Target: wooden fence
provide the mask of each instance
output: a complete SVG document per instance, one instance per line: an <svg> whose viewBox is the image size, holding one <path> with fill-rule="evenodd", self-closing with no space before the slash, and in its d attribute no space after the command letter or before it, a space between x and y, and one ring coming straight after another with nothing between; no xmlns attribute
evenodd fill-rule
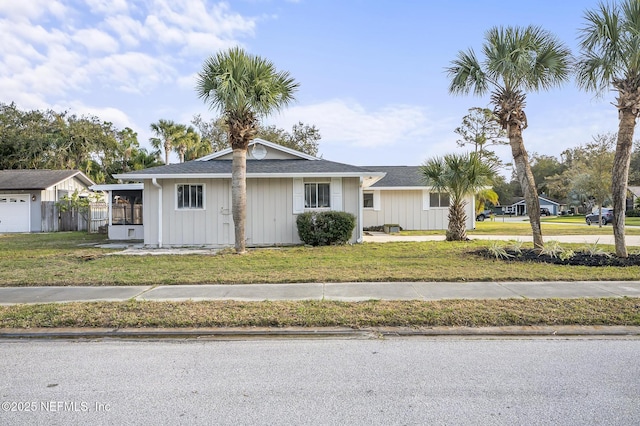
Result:
<svg viewBox="0 0 640 426"><path fill-rule="evenodd" d="M66 211L62 211L56 204L56 202L50 201L41 203L42 232L82 231L87 231L87 220L75 209L70 208Z"/></svg>
<svg viewBox="0 0 640 426"><path fill-rule="evenodd" d="M98 233L103 231L106 227L108 223L108 207L106 203L102 202L90 203L89 214L89 233Z"/></svg>

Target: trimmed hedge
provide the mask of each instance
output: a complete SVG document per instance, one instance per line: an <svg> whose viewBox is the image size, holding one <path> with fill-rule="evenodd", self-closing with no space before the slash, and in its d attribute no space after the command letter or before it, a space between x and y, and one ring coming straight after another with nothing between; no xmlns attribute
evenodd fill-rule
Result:
<svg viewBox="0 0 640 426"><path fill-rule="evenodd" d="M296 222L300 239L305 243L314 246L344 244L349 241L355 227L356 221L355 216L349 213L336 211L324 211L320 212L306 212L298 216Z"/></svg>

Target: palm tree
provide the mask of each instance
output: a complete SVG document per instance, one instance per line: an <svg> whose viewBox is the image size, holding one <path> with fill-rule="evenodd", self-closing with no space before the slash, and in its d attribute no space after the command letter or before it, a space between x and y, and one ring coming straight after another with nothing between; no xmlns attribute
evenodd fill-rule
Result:
<svg viewBox="0 0 640 426"><path fill-rule="evenodd" d="M499 196L494 189L489 188L487 189L483 189L475 194L475 204L476 202L475 211L476 215L483 211L485 209L486 203L490 203L495 206L499 203ZM483 161L487 161L483 159Z"/></svg>
<svg viewBox="0 0 640 426"><path fill-rule="evenodd" d="M550 33L538 27L529 26L525 28L513 27L495 27L487 31L483 45L484 61L480 63L473 50L459 52L458 56L446 70L451 80L449 88L450 93L459 94L467 94L472 91L479 96L490 93L495 115L499 124L506 130L513 156L517 177L523 191L532 229L534 247L543 248L543 241L540 223L540 214L539 201L535 183L524 144L522 133L528 124L524 110L527 91L537 91L549 89L566 81L569 75L570 51Z"/></svg>
<svg viewBox="0 0 640 426"><path fill-rule="evenodd" d="M152 123L149 128L155 133L156 137L150 139L151 145L158 150L164 150L165 156L165 164L169 164L169 156L171 151L174 147L176 140L182 136L186 131L186 125L178 124L171 120L160 119L157 123Z"/></svg>
<svg viewBox="0 0 640 426"><path fill-rule="evenodd" d="M446 235L446 241L462 241L467 240L466 229L466 223L467 217L465 211L466 202L465 198L480 191L490 184L492 178L495 174L495 168L483 162L476 152L468 154L449 154L442 157L437 157L426 162L420 168L426 185L432 187L435 191L449 193L450 200L448 229Z"/></svg>
<svg viewBox="0 0 640 426"><path fill-rule="evenodd" d="M580 30L580 39L581 54L577 63L577 82L583 89L596 91L601 96L610 86L619 93L615 105L619 114L619 124L616 148L612 172L613 226L616 254L620 257L628 257L625 241L625 206L631 154L636 120L640 114L640 0L622 0L619 5L600 3L597 10L585 12L586 26Z"/></svg>
<svg viewBox="0 0 640 426"><path fill-rule="evenodd" d="M200 141L200 137L199 135L192 126L183 126L184 132L176 137L172 145L174 149L179 155L180 163L184 163L186 153L194 149L198 145Z"/></svg>
<svg viewBox="0 0 640 426"><path fill-rule="evenodd" d="M258 56L248 54L241 48L235 47L210 57L205 62L202 70L198 75L196 90L200 98L209 103L211 108L219 110L227 126L230 145L233 150L232 163L232 211L235 233L235 249L237 253L245 253L246 185L246 155L249 142L255 137L259 123L259 118L281 109L294 100L293 94L299 86L287 71L277 72L273 63Z"/></svg>

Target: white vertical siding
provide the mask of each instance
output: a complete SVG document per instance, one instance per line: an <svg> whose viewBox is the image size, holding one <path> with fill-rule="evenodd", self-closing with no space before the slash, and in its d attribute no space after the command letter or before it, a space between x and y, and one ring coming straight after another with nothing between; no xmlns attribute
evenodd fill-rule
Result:
<svg viewBox="0 0 640 426"><path fill-rule="evenodd" d="M448 228L448 208L435 208L424 205L424 195L422 190L381 190L380 195L380 210L364 209L364 227L380 226L386 224L399 224L404 230L443 230ZM474 215L471 197L466 207L467 219L467 229L472 229L474 225Z"/></svg>

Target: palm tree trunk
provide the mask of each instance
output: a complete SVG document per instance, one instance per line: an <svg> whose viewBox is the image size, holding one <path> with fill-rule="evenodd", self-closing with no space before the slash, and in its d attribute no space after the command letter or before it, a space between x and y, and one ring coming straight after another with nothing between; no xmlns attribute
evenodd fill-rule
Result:
<svg viewBox="0 0 640 426"><path fill-rule="evenodd" d="M446 235L446 241L467 241L466 226L465 202L462 203L455 203L449 207L449 217L448 229Z"/></svg>
<svg viewBox="0 0 640 426"><path fill-rule="evenodd" d="M165 156L165 164L168 165L169 163L169 159L171 148L171 142L168 140L166 140L164 144Z"/></svg>
<svg viewBox="0 0 640 426"><path fill-rule="evenodd" d="M242 254L246 252L245 239L246 202L246 159L247 149L238 148L233 149L232 164L232 215L234 223L235 239L235 249L237 254Z"/></svg>
<svg viewBox="0 0 640 426"><path fill-rule="evenodd" d="M617 143L612 172L612 181L613 219L612 223L614 236L616 255L624 258L628 257L628 254L625 241L625 213L626 207L627 185L633 140L634 130L636 122L636 116L631 109L626 108L620 110L621 115L620 119Z"/></svg>
<svg viewBox="0 0 640 426"><path fill-rule="evenodd" d="M540 206L535 181L530 166L527 153L524 146L521 127L513 125L508 127L508 136L512 151L517 177L523 192L526 206L532 230L533 242L535 248L540 249L544 247L540 221Z"/></svg>

